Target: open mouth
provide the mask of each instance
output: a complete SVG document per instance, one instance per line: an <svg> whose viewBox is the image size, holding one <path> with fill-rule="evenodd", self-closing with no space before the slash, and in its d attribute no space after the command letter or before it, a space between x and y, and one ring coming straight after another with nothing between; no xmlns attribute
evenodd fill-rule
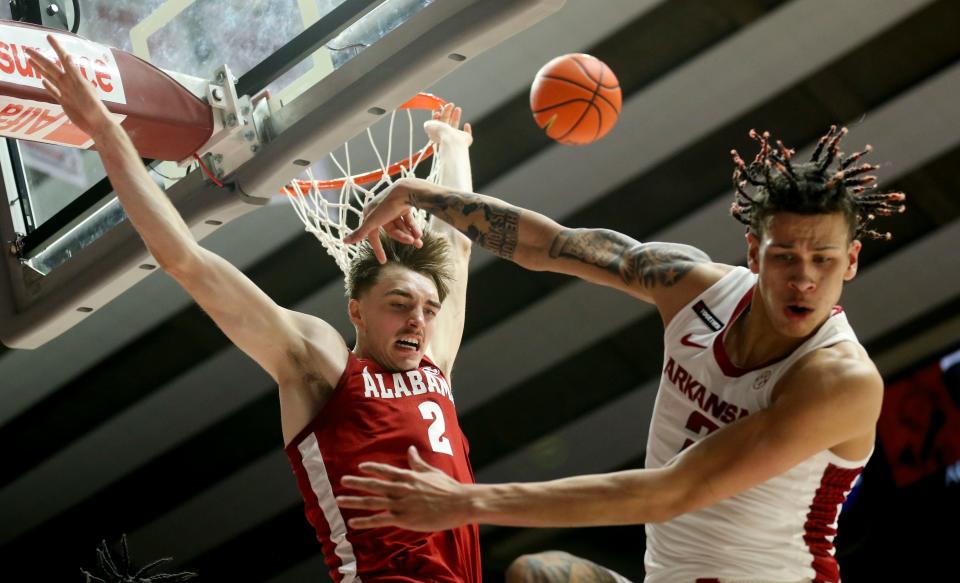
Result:
<svg viewBox="0 0 960 583"><path fill-rule="evenodd" d="M398 339L395 343L401 350L408 351L415 351L419 350L420 345L419 341L411 339Z"/></svg>
<svg viewBox="0 0 960 583"><path fill-rule="evenodd" d="M813 309L805 306L799 305L788 305L785 310L788 316L792 319L799 319L804 317L808 315L813 312Z"/></svg>

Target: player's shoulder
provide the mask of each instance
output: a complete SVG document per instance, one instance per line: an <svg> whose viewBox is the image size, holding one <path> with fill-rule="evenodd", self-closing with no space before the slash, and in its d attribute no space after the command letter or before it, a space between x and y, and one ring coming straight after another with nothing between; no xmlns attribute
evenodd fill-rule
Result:
<svg viewBox="0 0 960 583"><path fill-rule="evenodd" d="M882 399L884 385L881 374L863 347L852 341L843 341L832 345L819 348L810 352L798 361L787 374L787 385L798 391L803 391L810 395L828 400L855 401L879 406Z"/></svg>
<svg viewBox="0 0 960 583"><path fill-rule="evenodd" d="M693 266L689 275L688 284L685 290L685 294L687 302L691 301L695 298L705 293L738 268L733 266L708 260L696 262Z"/></svg>
<svg viewBox="0 0 960 583"><path fill-rule="evenodd" d="M285 309L287 315L292 321L303 338L310 342L324 343L334 341L344 342L343 337L332 325L323 319L314 315L289 309Z"/></svg>
<svg viewBox="0 0 960 583"><path fill-rule="evenodd" d="M695 299L700 296L735 269L737 267L711 261L704 253L702 257L692 260L683 281L666 292L656 294L654 300L664 322L665 327L669 325L678 312Z"/></svg>
<svg viewBox="0 0 960 583"><path fill-rule="evenodd" d="M698 262L694 268L694 274L697 279L699 284L703 287L704 292L737 268L736 266L715 262L711 260Z"/></svg>
<svg viewBox="0 0 960 583"><path fill-rule="evenodd" d="M818 348L805 356L802 362L810 370L826 376L835 376L848 380L860 378L880 378L879 372L875 364L862 346L852 341L842 341L831 345Z"/></svg>
<svg viewBox="0 0 960 583"><path fill-rule="evenodd" d="M291 319L301 339L291 350L287 375L299 375L306 371L317 373L329 381L336 381L346 367L349 355L349 350L343 337L331 324L316 316L293 310L285 309L287 316Z"/></svg>

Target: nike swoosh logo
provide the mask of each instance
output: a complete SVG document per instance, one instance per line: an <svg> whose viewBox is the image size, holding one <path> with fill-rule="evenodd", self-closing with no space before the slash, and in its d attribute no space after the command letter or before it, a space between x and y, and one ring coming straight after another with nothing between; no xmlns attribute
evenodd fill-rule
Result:
<svg viewBox="0 0 960 583"><path fill-rule="evenodd" d="M699 348L704 349L707 347L705 346L691 341L690 338L693 334L691 333L684 336L681 340L681 344L687 346Z"/></svg>

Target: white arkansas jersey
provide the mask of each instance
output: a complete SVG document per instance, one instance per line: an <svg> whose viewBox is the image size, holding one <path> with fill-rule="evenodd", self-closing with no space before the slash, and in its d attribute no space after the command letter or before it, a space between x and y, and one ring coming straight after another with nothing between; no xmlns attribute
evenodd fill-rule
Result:
<svg viewBox="0 0 960 583"><path fill-rule="evenodd" d="M779 476L714 505L691 512L664 523L647 525L646 583L714 581L839 581L839 571L832 551L839 509L866 460L848 462L826 449ZM659 468L670 463L680 452L725 425L770 406L771 393L781 376L799 359L814 350L844 341L859 342L839 306L815 334L786 358L771 365L751 370L738 368L729 360L722 340L728 327L750 303L757 277L747 269L738 266L685 307L672 320L665 331L664 366L648 438L646 468Z"/></svg>

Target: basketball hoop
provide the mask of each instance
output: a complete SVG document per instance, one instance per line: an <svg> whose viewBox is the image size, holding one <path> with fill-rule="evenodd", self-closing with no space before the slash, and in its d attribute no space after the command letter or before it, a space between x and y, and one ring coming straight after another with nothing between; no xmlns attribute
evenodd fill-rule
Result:
<svg viewBox="0 0 960 583"><path fill-rule="evenodd" d="M430 94L420 93L390 114L386 157L382 156L369 126L365 132L381 168L358 174L351 174L349 142L343 146L344 164L331 152L330 158L343 177L327 180L315 180L310 169L306 170L307 180L296 179L281 190L308 231L316 237L345 274L358 252L358 247L344 244L343 239L359 226L364 208L384 186L392 184L394 179L413 175L419 165L427 159L432 160L427 180L436 183L439 179L438 157L434 155L437 145L429 142L417 151L413 147L414 123L410 110L439 110L446 104L445 100ZM393 148L394 128L397 114L403 110L407 116L409 135L407 157L390 165ZM419 227L424 228L426 224L426 212L415 210L414 215Z"/></svg>

